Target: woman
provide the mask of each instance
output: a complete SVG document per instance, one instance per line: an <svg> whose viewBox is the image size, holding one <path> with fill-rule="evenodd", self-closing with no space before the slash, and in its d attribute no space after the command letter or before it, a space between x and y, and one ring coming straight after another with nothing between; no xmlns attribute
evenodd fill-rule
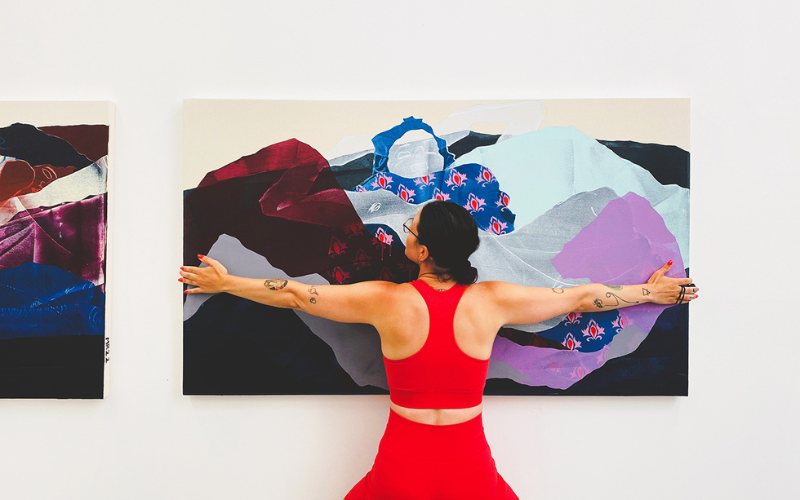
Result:
<svg viewBox="0 0 800 500"><path fill-rule="evenodd" d="M566 289L534 288L498 281L476 283L477 273L468 260L479 244L477 226L471 215L456 203L435 201L425 205L404 227L408 234L405 255L420 267L417 281L401 284L379 281L333 286L311 286L284 279L254 279L231 276L218 261L200 256L209 267L181 267L182 282L196 287L184 293L210 293L225 292L276 307L291 308L336 321L372 324L379 332L390 391L390 418L372 470L351 491L345 499L499 499L518 498L497 472L482 428L482 395L494 338L502 325L535 323L573 312L613 309L641 303L684 304L696 298L697 289L688 278L677 279L664 276L672 264L672 260L653 274L646 284L624 286L589 284Z"/></svg>

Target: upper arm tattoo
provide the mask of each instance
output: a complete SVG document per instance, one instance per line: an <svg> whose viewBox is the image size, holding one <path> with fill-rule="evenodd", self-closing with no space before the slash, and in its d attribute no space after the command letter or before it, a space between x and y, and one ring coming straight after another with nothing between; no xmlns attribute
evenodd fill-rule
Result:
<svg viewBox="0 0 800 500"><path fill-rule="evenodd" d="M288 280L268 279L263 282L265 287L271 290L280 290L287 286Z"/></svg>

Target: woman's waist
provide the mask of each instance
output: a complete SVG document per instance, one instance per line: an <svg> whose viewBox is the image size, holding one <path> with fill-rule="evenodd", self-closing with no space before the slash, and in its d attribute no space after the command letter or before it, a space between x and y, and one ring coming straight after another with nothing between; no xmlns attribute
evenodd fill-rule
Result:
<svg viewBox="0 0 800 500"><path fill-rule="evenodd" d="M445 460L463 459L481 453L490 453L483 428L481 408L457 409L453 410L423 409L410 409L396 406L393 403L385 433L380 444L381 453L391 452L426 460ZM451 417L458 422L442 425L434 425L409 419L402 413L405 409L415 412L437 414L448 422ZM477 415L467 419L468 411L477 411Z"/></svg>
<svg viewBox="0 0 800 500"><path fill-rule="evenodd" d="M400 416L415 423L434 426L447 426L465 423L480 416L482 412L482 403L472 407L466 408L446 408L442 409L430 408L408 408L392 402L390 404L391 409Z"/></svg>

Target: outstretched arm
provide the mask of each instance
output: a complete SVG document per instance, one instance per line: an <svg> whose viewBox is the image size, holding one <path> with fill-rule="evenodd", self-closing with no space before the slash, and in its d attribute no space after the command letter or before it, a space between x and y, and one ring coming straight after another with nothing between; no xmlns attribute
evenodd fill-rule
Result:
<svg viewBox="0 0 800 500"><path fill-rule="evenodd" d="M288 279L255 279L230 275L222 264L208 256L199 256L201 261L208 267L195 267L187 266L180 268L181 282L195 287L185 290L186 294L203 293L228 293L260 303L276 307L298 309L313 315L341 322L373 324L382 309L381 304L393 290L394 283L379 281L359 283L350 285L308 285Z"/></svg>
<svg viewBox="0 0 800 500"><path fill-rule="evenodd" d="M491 282L495 304L504 320L504 324L525 324L541 322L554 317L563 316L571 312L591 312L623 308L646 303L669 304L685 304L697 298L698 288L694 286L688 287L693 281L689 278L671 278L664 275L672 266L671 260L651 276L647 283L635 285L585 284L566 289L556 288L536 288L500 282Z"/></svg>

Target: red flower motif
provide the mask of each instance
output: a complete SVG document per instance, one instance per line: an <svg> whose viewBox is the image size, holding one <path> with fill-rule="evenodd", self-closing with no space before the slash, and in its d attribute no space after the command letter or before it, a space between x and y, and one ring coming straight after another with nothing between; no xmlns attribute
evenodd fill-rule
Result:
<svg viewBox="0 0 800 500"><path fill-rule="evenodd" d="M382 173L378 173L372 183L372 187L380 189L388 189L392 181L390 177Z"/></svg>
<svg viewBox="0 0 800 500"><path fill-rule="evenodd" d="M584 336L590 340L594 340L601 339L604 333L604 328L600 327L596 321L592 319L589 323L586 329L581 330Z"/></svg>
<svg viewBox="0 0 800 500"><path fill-rule="evenodd" d="M387 245L391 245L393 239L392 235L386 232L384 228L378 227L375 233L376 238L382 243Z"/></svg>
<svg viewBox="0 0 800 500"><path fill-rule="evenodd" d="M570 372L570 377L574 379L581 379L587 375L587 372L585 368L581 366L578 367L574 369L573 369L571 373Z"/></svg>
<svg viewBox="0 0 800 500"><path fill-rule="evenodd" d="M567 315L565 325L567 325L578 324L581 317L581 313L571 312Z"/></svg>
<svg viewBox="0 0 800 500"><path fill-rule="evenodd" d="M363 226L360 224L356 224L354 225L347 226L343 228L343 233L349 237L357 236L363 234Z"/></svg>
<svg viewBox="0 0 800 500"><path fill-rule="evenodd" d="M505 192L499 191L498 194L498 200L496 204L499 207L508 207L509 201L510 201L509 197Z"/></svg>
<svg viewBox="0 0 800 500"><path fill-rule="evenodd" d="M485 204L485 200L477 197L474 193L470 193L468 197L467 204L463 207L472 213L482 210L482 209Z"/></svg>
<svg viewBox="0 0 800 500"><path fill-rule="evenodd" d="M451 170L451 174L449 178L445 181L448 186L459 186L463 185L463 184L466 179L465 177L454 170Z"/></svg>
<svg viewBox="0 0 800 500"><path fill-rule="evenodd" d="M429 185L433 184L433 178L429 175L427 175L414 179L415 184L418 185Z"/></svg>
<svg viewBox="0 0 800 500"><path fill-rule="evenodd" d="M495 234L505 234L505 229L507 228L507 224L494 217L491 217L489 229Z"/></svg>
<svg viewBox="0 0 800 500"><path fill-rule="evenodd" d="M565 338L565 340L561 344L568 348L566 349L573 350L577 349L581 347L581 342L575 339L572 333L568 333Z"/></svg>
<svg viewBox="0 0 800 500"><path fill-rule="evenodd" d="M443 192L439 189L435 187L433 195L434 199L435 199L439 201L448 201L450 198L448 194Z"/></svg>
<svg viewBox="0 0 800 500"><path fill-rule="evenodd" d="M408 203L412 201L414 196L414 192L409 190L404 186L400 185L397 195L404 201Z"/></svg>
<svg viewBox="0 0 800 500"><path fill-rule="evenodd" d="M363 249L359 249L353 262L353 265L356 270L360 270L370 265L370 258Z"/></svg>
<svg viewBox="0 0 800 500"><path fill-rule="evenodd" d="M346 281L350 279L350 273L343 271L340 266L336 266L331 272L331 276L337 283L342 284L346 282Z"/></svg>
<svg viewBox="0 0 800 500"><path fill-rule="evenodd" d="M494 181L495 179L491 171L485 167L482 167L481 171L479 176L475 179L483 185L490 182Z"/></svg>
<svg viewBox="0 0 800 500"><path fill-rule="evenodd" d="M337 237L332 237L329 251L329 255L341 255L346 250L347 246L336 238Z"/></svg>

